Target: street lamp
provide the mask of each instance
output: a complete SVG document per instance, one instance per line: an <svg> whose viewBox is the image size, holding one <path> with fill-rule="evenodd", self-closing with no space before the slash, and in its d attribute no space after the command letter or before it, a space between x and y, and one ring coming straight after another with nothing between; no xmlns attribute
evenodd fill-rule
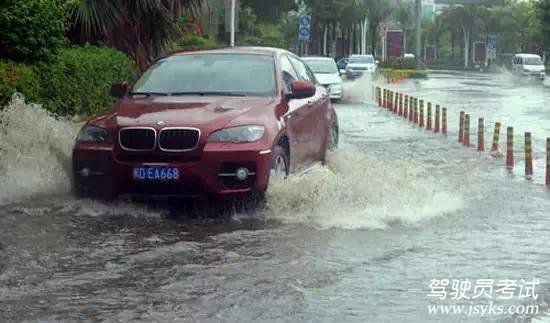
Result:
<svg viewBox="0 0 550 323"><path fill-rule="evenodd" d="M231 10L230 17L230 46L233 47L235 46L235 26L236 4L236 0L231 0L231 7L230 12Z"/></svg>

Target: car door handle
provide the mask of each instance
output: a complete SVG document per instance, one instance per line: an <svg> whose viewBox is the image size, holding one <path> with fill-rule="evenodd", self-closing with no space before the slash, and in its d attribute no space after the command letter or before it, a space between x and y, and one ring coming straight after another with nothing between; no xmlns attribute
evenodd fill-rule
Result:
<svg viewBox="0 0 550 323"><path fill-rule="evenodd" d="M313 101L308 101L307 103L307 107L312 107L314 103Z"/></svg>

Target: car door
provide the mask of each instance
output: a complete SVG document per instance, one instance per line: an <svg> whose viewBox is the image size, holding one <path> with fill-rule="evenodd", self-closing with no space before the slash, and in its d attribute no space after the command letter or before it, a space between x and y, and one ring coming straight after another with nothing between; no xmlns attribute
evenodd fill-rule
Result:
<svg viewBox="0 0 550 323"><path fill-rule="evenodd" d="M304 118L305 131L304 138L307 138L306 157L306 164L318 160L321 158L324 147L325 140L327 132L326 119L326 112L330 103L328 95L327 89L317 82L313 74L306 64L296 57L290 56L289 58L300 79L315 84L317 89L314 96L306 99L306 104L301 113Z"/></svg>
<svg viewBox="0 0 550 323"><path fill-rule="evenodd" d="M289 134L291 150L291 168L293 171L302 167L305 163L307 152L307 141L309 140L308 136L306 112L308 99L292 99L288 102L289 110L284 117ZM300 80L298 74L291 63L287 55L281 55L279 62L286 93L291 93L291 84L293 81Z"/></svg>

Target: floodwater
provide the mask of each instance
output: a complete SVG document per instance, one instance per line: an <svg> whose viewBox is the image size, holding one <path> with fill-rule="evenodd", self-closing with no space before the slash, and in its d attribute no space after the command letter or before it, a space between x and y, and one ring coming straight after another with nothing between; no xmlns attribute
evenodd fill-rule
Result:
<svg viewBox="0 0 550 323"><path fill-rule="evenodd" d="M544 322L548 311L550 259L550 193L543 185L544 138L549 135L547 105L550 89L539 83L519 82L509 75L498 75L434 72L428 80L387 85L393 88L445 106L449 109L449 133L448 137L427 132L372 104L370 82L347 83L349 99L337 105L342 137L341 148L330 156L327 167L317 167L306 175L275 183L269 190L267 208L250 215L235 210L218 217L206 216L204 209L182 210L118 202L112 203L76 199L69 195L64 168L77 127L69 122L56 120L18 100L0 132L0 241L0 321L54 322L58 321L219 322L281 321L288 322L415 322L438 321ZM457 144L456 121L460 109L485 118L488 134L494 120L517 127L517 133L532 131L535 139L535 178L531 181L523 180L520 152L515 172L505 171L504 160ZM541 280L536 287L537 299L529 298L487 299L440 300L431 296L430 281L434 279L467 280L488 279ZM490 301L500 305L538 305L538 315L501 315L429 314L429 304L486 304Z"/></svg>

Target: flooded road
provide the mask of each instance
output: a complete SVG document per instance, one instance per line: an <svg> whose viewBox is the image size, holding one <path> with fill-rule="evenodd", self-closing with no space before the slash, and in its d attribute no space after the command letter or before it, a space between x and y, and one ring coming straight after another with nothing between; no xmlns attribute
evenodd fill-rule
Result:
<svg viewBox="0 0 550 323"><path fill-rule="evenodd" d="M58 154L67 150L74 135L70 126L54 121L41 122L33 135L45 143L21 142L28 156L43 156L32 160L11 154L3 162L4 177L0 180L0 321L73 321L210 322L223 321L416 322L439 321L544 322L550 296L550 225L550 194L542 184L543 137L549 135L547 106L549 89L539 84L520 84L509 76L437 72L426 81L397 83L388 86L445 105L449 110L449 137L432 135L375 106L370 99L371 83L348 84L352 99L337 105L343 144L330 158L327 167L318 167L306 175L270 186L267 209L253 214L230 212L224 217L208 217L202 210L184 211L119 202L111 203L75 199L68 194ZM462 108L468 112L533 132L535 139L535 179L531 182L523 180L520 164L515 174L505 171L503 158L494 158L460 146L456 141L456 117ZM428 296L432 279L495 279L533 280L538 277L537 298L441 300ZM540 307L539 315L487 315L429 314L429 304L485 304L491 301L505 306L535 304ZM39 193L30 199L24 192Z"/></svg>

